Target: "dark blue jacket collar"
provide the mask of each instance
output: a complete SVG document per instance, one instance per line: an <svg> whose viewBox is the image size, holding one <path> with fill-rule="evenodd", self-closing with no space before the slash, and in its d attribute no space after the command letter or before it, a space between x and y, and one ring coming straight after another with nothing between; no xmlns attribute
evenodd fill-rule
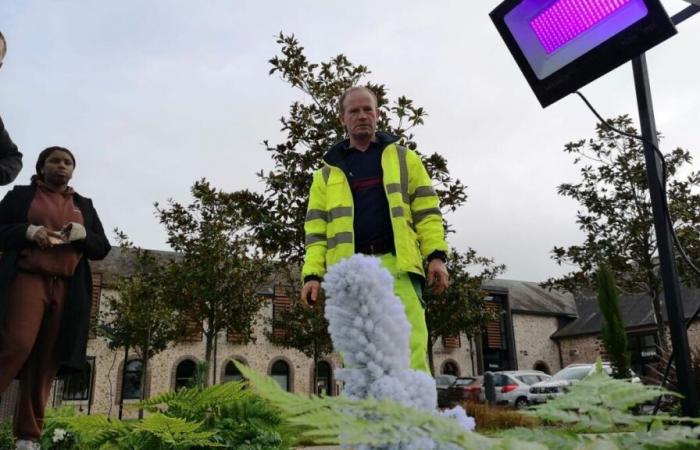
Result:
<svg viewBox="0 0 700 450"><path fill-rule="evenodd" d="M349 139L345 139L337 143L324 155L323 159L328 165L341 166L343 158L342 150L349 147ZM390 144L398 141L400 137L384 132L376 132L375 136L376 136L378 142L382 145L382 149Z"/></svg>

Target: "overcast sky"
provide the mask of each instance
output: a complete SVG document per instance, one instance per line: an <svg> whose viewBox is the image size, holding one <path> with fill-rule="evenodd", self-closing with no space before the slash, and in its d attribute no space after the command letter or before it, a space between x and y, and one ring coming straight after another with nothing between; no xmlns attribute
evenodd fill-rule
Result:
<svg viewBox="0 0 700 450"><path fill-rule="evenodd" d="M450 171L468 185L469 203L449 218L456 230L449 241L460 250L470 246L508 266L506 278L539 281L565 272L548 257L553 245L571 245L582 240L574 221L577 204L556 194L557 184L576 180L577 170L562 149L568 141L592 136L595 120L579 99L570 96L543 111L487 16L499 2L495 0L416 1L348 1L124 0L113 2L94 0L0 1L0 27L10 46L0 75L0 112L12 137L25 155L25 167L17 183L28 183L39 151L52 144L72 148L78 159L73 185L77 191L93 199L107 231L119 226L141 247L167 249L164 232L154 216L153 201L188 200L188 190L194 180L205 177L222 190L261 189L254 172L272 167L261 141L282 142L279 121L292 101L305 99L276 76L268 76L268 60L280 51L274 37L281 31L296 34L311 61L322 62L339 53L372 69L369 81L387 84L391 98L406 94L430 114L415 136L423 153L438 151L448 158ZM657 124L665 136L664 151L680 146L700 158L700 14L679 26L679 34L647 53ZM607 118L628 112L637 121L631 66L627 64L582 89ZM665 0L664 4L671 15L688 5L680 0Z"/></svg>

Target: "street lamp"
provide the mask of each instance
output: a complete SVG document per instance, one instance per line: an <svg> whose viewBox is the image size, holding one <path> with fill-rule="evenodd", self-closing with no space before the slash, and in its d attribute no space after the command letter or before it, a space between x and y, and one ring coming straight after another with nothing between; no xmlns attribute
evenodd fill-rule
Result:
<svg viewBox="0 0 700 450"><path fill-rule="evenodd" d="M506 0L490 13L492 20L541 104L545 107L594 80L675 34L675 28L659 0Z"/></svg>
<svg viewBox="0 0 700 450"><path fill-rule="evenodd" d="M672 239L674 235L665 196L663 164L658 146L658 135L655 123L645 51L675 34L675 25L700 12L700 0L684 0L692 4L669 19L659 0L506 0L489 14L543 108L549 105L631 59L641 127L646 169L666 306L679 388L684 397L681 404L685 416L697 417L700 413L700 407L691 364L688 338Z"/></svg>

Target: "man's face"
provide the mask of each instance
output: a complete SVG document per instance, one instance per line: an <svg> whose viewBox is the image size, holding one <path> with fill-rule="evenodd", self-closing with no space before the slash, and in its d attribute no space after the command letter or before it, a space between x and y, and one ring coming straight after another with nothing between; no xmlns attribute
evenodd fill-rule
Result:
<svg viewBox="0 0 700 450"><path fill-rule="evenodd" d="M371 94L364 90L356 90L349 93L346 97L343 104L343 112L340 117L341 123L347 131L350 136L356 139L364 139L371 138L375 134L378 117L378 111L374 99Z"/></svg>

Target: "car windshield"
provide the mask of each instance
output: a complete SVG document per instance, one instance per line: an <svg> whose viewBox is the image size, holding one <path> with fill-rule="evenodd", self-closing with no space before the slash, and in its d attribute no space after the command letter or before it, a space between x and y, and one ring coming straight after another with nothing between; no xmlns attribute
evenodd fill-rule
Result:
<svg viewBox="0 0 700 450"><path fill-rule="evenodd" d="M576 367L568 367L560 371L554 375L551 379L552 381L557 380L580 380L590 373L592 367L588 366L578 366Z"/></svg>
<svg viewBox="0 0 700 450"><path fill-rule="evenodd" d="M437 387L438 386L448 386L452 384L456 378L455 376L451 375L437 375L435 378Z"/></svg>
<svg viewBox="0 0 700 450"><path fill-rule="evenodd" d="M540 378L536 375L528 374L524 375L522 375L517 377L520 381L528 385L531 385L539 382Z"/></svg>
<svg viewBox="0 0 700 450"><path fill-rule="evenodd" d="M455 381L454 385L457 386L466 386L471 384L476 380L472 378L459 378Z"/></svg>

